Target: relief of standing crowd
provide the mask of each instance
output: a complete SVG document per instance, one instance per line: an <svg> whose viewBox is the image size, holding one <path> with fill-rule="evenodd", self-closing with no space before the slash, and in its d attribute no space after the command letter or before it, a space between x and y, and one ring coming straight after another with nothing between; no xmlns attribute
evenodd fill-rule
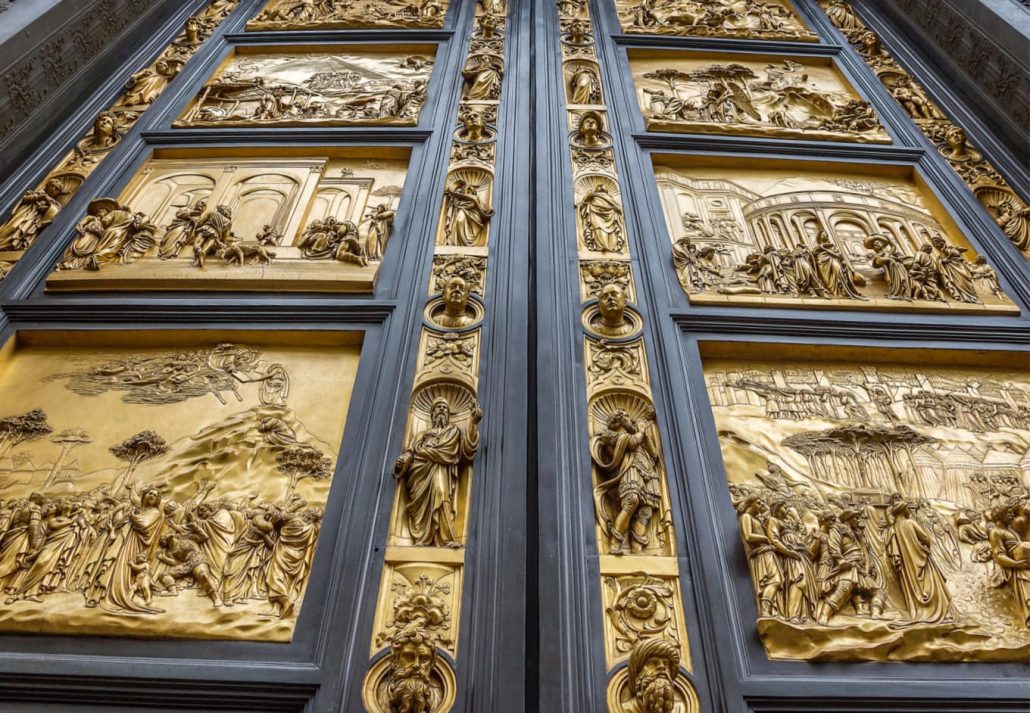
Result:
<svg viewBox="0 0 1030 713"><path fill-rule="evenodd" d="M323 513L321 508L311 507L298 494L279 502L260 501L255 494L248 498L212 497L214 483L204 481L193 496L181 501L163 494L160 486L134 484L121 493L111 494L106 486L73 495L52 498L36 491L27 497L0 502L0 584L8 607L22 601L41 602L52 595L69 594L81 595L83 606L122 615L161 614L160 598L182 596L194 589L213 607L232 607L267 602L267 617L284 618L293 616L310 569Z"/></svg>

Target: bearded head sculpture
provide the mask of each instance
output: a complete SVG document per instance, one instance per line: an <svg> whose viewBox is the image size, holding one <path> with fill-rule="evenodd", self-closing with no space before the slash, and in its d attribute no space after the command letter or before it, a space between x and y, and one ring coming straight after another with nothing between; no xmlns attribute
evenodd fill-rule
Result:
<svg viewBox="0 0 1030 713"><path fill-rule="evenodd" d="M662 639L647 639L638 643L630 655L628 666L628 684L639 713L672 713L676 702L675 681L680 660L679 648L674 644Z"/></svg>
<svg viewBox="0 0 1030 713"><path fill-rule="evenodd" d="M387 686L387 695L391 713L432 713L437 707L436 697L431 682L431 675L436 659L436 650L432 637L425 627L416 622L401 630L392 638L390 659L391 669Z"/></svg>

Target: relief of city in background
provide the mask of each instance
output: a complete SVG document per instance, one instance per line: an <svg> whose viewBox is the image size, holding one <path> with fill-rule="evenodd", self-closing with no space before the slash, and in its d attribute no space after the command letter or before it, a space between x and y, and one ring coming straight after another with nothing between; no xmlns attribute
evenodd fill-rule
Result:
<svg viewBox="0 0 1030 713"><path fill-rule="evenodd" d="M268 126L380 124L414 125L427 98L427 87L433 64L434 46L391 45L388 51L356 45L341 45L330 48L280 49L274 53L262 48L238 50L214 74L175 125L179 127L201 127L257 125Z"/></svg>
<svg viewBox="0 0 1030 713"><path fill-rule="evenodd" d="M771 658L849 660L1028 660L1030 641L1030 382L1016 360L1010 370L997 370L790 360L759 362L717 360L705 361L705 372L733 504L736 509L759 612L758 631ZM998 356L984 355L984 362L1002 363Z"/></svg>
<svg viewBox="0 0 1030 713"><path fill-rule="evenodd" d="M341 335L307 346L297 334L264 344L241 340L223 341L193 333L132 333L133 347L126 336L103 333L96 337L46 335L5 349L0 376L0 632L289 641L292 635L310 572L360 352L357 340Z"/></svg>
<svg viewBox="0 0 1030 713"><path fill-rule="evenodd" d="M1018 309L1004 293L995 272L984 256L977 255L953 221L910 171L889 173L873 168L793 162L779 164L726 160L716 164L702 159L656 156L654 170L672 244L672 262L691 303L846 309L1018 314Z"/></svg>
<svg viewBox="0 0 1030 713"><path fill-rule="evenodd" d="M260 13L247 24L247 31L273 31L378 28L443 28L449 1L445 0L269 0ZM497 0L487 0L490 5L497 4Z"/></svg>
<svg viewBox="0 0 1030 713"><path fill-rule="evenodd" d="M213 155L209 152L158 152L116 198L99 198L91 201L77 225L63 257L47 281L48 291L160 289L351 292L371 292L391 236L408 164L408 150L381 148L254 150L255 156Z"/></svg>
<svg viewBox="0 0 1030 713"><path fill-rule="evenodd" d="M880 123L871 105L859 96L833 64L805 59L774 56L634 49L629 51L630 66L639 102L648 130L677 132L880 143L890 143L890 138Z"/></svg>

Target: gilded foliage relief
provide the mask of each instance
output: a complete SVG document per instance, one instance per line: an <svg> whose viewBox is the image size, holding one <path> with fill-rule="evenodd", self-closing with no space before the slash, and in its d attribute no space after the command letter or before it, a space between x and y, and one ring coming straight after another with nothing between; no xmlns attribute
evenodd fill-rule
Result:
<svg viewBox="0 0 1030 713"><path fill-rule="evenodd" d="M9 347L0 376L0 597L0 630L13 632L289 641L301 606L322 521L360 351L359 340L341 335L308 346L299 338L226 335L225 342L191 333L131 335L105 333L84 339L51 334Z"/></svg>
<svg viewBox="0 0 1030 713"><path fill-rule="evenodd" d="M719 360L705 361L706 380L718 430L731 499L736 510L759 611L758 630L771 658L848 660L1025 661L1030 649L1030 383L1020 369L950 368L883 363Z"/></svg>

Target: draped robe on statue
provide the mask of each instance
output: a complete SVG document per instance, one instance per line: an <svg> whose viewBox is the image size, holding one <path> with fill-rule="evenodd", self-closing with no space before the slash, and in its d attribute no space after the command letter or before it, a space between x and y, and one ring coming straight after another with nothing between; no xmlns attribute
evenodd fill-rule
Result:
<svg viewBox="0 0 1030 713"><path fill-rule="evenodd" d="M478 194L475 189L470 187L464 188L460 186L446 191L446 196L448 203L448 211L446 221L446 244L460 246L473 246L478 243L488 220L493 214L492 209L486 208L481 202Z"/></svg>
<svg viewBox="0 0 1030 713"><path fill-rule="evenodd" d="M455 504L462 465L472 461L478 448L478 434L474 439L453 423L442 427L434 427L419 433L406 455L412 456L406 472L407 512L410 531L417 544L430 546L457 542Z"/></svg>
<svg viewBox="0 0 1030 713"><path fill-rule="evenodd" d="M899 583L904 596L910 618L916 621L928 623L940 622L950 617L950 598L943 575L931 556L931 538L924 529L911 519L899 517L894 524L887 545L887 553L895 563Z"/></svg>
<svg viewBox="0 0 1030 713"><path fill-rule="evenodd" d="M221 578L229 553L233 545L236 533L232 516L230 512L224 509L220 509L206 519L197 519L193 527L204 535L204 539L200 544L201 551L209 564L212 576L217 580Z"/></svg>
<svg viewBox="0 0 1030 713"><path fill-rule="evenodd" d="M129 565L135 562L140 553L146 553L151 559L157 547L158 538L163 526L165 517L160 507L148 507L130 515L128 523L124 525L117 544L118 549L113 562L108 571L103 574L102 586L105 593L99 604L106 610L116 613L159 613L159 610L144 606L133 601L132 596L134 591L133 574Z"/></svg>
<svg viewBox="0 0 1030 713"><path fill-rule="evenodd" d="M314 545L319 532L319 523L311 522L298 515L292 515L282 525L268 565L266 580L269 600L281 604L281 615L285 617L291 614L292 605L298 598L311 566L314 550Z"/></svg>
<svg viewBox="0 0 1030 713"><path fill-rule="evenodd" d="M620 251L624 246L624 241L621 224L621 207L606 191L594 189L585 194L578 207L578 211L583 225L584 241L588 249L605 252Z"/></svg>

